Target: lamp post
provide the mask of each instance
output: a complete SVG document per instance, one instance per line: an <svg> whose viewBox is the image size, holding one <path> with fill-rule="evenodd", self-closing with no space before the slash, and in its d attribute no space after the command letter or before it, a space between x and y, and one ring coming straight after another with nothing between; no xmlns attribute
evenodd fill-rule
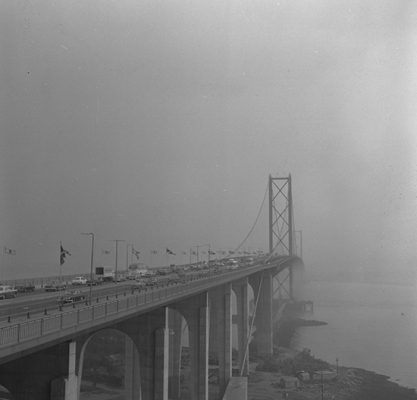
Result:
<svg viewBox="0 0 417 400"><path fill-rule="evenodd" d="M129 247L131 247L131 252L133 249L133 244L129 243L127 243L126 246L126 271L128 274L129 270Z"/></svg>
<svg viewBox="0 0 417 400"><path fill-rule="evenodd" d="M118 278L118 244L119 242L123 242L126 240L116 239L112 241L116 243L115 260L115 280L117 284Z"/></svg>
<svg viewBox="0 0 417 400"><path fill-rule="evenodd" d="M211 246L210 244L203 244L201 245L194 246L197 250L197 265L199 262L199 248L206 247L208 247L208 264L210 260L210 256Z"/></svg>
<svg viewBox="0 0 417 400"><path fill-rule="evenodd" d="M94 241L95 237L94 233L82 233L82 235L87 235L91 236L91 253L90 272L90 278L89 297L89 302L91 306L92 293L93 275L93 270L94 250Z"/></svg>

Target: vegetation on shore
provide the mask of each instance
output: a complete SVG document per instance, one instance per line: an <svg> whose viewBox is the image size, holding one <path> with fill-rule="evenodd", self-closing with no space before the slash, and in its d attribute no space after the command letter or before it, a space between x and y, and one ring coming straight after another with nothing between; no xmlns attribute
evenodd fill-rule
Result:
<svg viewBox="0 0 417 400"><path fill-rule="evenodd" d="M304 351L293 353L290 357L286 351L278 351L278 354L266 357L264 357L257 367L257 370L263 371L276 372L283 375L294 376L300 371L306 371L311 377L315 371L329 370L333 368L328 363L312 356L308 349L302 350Z"/></svg>

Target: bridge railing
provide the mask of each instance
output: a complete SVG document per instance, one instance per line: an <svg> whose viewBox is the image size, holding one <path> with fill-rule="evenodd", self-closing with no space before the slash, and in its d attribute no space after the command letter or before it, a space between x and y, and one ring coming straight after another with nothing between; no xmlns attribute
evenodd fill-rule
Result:
<svg viewBox="0 0 417 400"><path fill-rule="evenodd" d="M51 314L21 322L11 323L0 328L0 348L17 344L44 336L92 321L101 319L151 303L165 300L178 295L182 292L188 291L194 287L203 286L205 279L201 278L182 284L180 283L172 284L166 287L156 288L142 292L125 293L122 295L117 295L115 299L110 299L103 302L63 311L55 314Z"/></svg>

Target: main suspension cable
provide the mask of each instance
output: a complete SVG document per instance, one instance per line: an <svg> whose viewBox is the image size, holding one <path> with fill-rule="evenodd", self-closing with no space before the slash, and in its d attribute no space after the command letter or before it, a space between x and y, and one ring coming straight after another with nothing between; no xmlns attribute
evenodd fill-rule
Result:
<svg viewBox="0 0 417 400"><path fill-rule="evenodd" d="M237 252L243 245L249 237L253 231L257 223L264 205L268 191L268 185L267 183L263 199L254 223L253 224L250 230L246 236L243 240L236 248L233 252Z"/></svg>

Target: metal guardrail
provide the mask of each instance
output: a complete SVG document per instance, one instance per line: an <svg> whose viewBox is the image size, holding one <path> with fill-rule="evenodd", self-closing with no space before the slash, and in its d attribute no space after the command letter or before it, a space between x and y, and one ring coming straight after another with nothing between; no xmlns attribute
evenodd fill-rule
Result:
<svg viewBox="0 0 417 400"><path fill-rule="evenodd" d="M256 271L256 266L252 266L239 271L229 271L201 277L196 277L191 280L184 283L176 283L163 287L158 287L144 292L134 293L124 293L124 295L116 295L116 299L110 299L99 303L87 305L83 307L63 311L55 314L51 314L21 322L11 323L0 328L0 349L43 337L58 332L72 329L76 326L81 326L86 323L97 321L124 311L128 311L138 307L163 300L168 300L180 294L192 294L192 292L200 287L207 287L208 280L213 283L217 280L212 278L225 278L239 276L249 275ZM267 264L261 267L268 268L275 265Z"/></svg>
<svg viewBox="0 0 417 400"><path fill-rule="evenodd" d="M194 288L204 285L206 279L202 278L185 283L178 283L160 288L154 288L145 292L133 293L127 293L114 299L74 309L62 311L58 313L31 319L23 322L13 323L0 328L0 348L17 344L42 337L50 334L97 320L103 319L121 312L130 310L140 306L163 300L167 300L181 293L187 292Z"/></svg>

